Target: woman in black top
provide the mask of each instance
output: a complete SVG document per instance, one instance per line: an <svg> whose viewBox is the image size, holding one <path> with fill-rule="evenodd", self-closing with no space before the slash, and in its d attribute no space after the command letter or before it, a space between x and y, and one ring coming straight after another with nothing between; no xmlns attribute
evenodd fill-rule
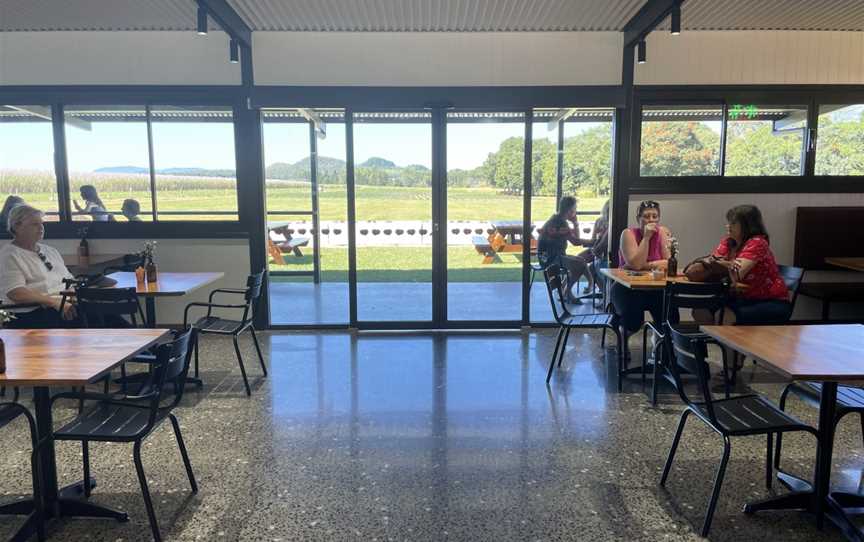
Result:
<svg viewBox="0 0 864 542"><path fill-rule="evenodd" d="M560 200L557 213L552 215L541 228L538 246L538 259L544 267L555 263L566 269L568 273L568 280L567 297L569 302L576 303L581 302L571 291L572 286L578 283L579 278L587 272L587 263L584 258L577 256L570 256L566 254L567 244L579 245L583 244L579 236L578 229L571 227L570 222L576 222L576 198L567 195Z"/></svg>

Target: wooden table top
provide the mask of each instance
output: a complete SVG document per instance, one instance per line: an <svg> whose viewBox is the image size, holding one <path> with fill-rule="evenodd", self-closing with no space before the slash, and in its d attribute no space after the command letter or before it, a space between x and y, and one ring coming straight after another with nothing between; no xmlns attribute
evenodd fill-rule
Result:
<svg viewBox="0 0 864 542"><path fill-rule="evenodd" d="M645 278L649 272L645 271L631 271L619 268L600 268L600 272L605 276L620 284L632 289L662 289L666 287L667 282L689 282L685 275L680 275L673 277L665 277L659 280ZM639 273L639 276L634 276L627 273Z"/></svg>
<svg viewBox="0 0 864 542"><path fill-rule="evenodd" d="M861 354L864 343L864 325L854 324L839 324L835 325L731 326L701 326L700 329L710 336L738 351L755 358L786 377L794 380L843 381L864 380L864 358Z"/></svg>
<svg viewBox="0 0 864 542"><path fill-rule="evenodd" d="M864 257L828 257L824 259L829 264L861 272L864 272Z"/></svg>
<svg viewBox="0 0 864 542"><path fill-rule="evenodd" d="M82 386L95 380L130 357L139 353L152 345L170 330L164 329L76 329L18 330L6 329L0 330L0 338L5 343L6 371L0 375L0 386Z"/></svg>
<svg viewBox="0 0 864 542"><path fill-rule="evenodd" d="M157 275L158 279L156 283L148 283L138 284L134 272L120 272L112 273L108 276L117 281L115 288L136 288L136 293L140 296L160 297L167 296L182 296L225 277L223 272L163 272L159 271Z"/></svg>

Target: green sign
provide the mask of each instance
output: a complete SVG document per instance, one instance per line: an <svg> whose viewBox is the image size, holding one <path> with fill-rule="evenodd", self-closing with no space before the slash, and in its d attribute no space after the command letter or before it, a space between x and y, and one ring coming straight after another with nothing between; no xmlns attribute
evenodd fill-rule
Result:
<svg viewBox="0 0 864 542"><path fill-rule="evenodd" d="M730 120L738 120L744 118L751 119L751 120L756 118L758 114L758 109L755 105L749 104L750 105L734 104L728 109L728 116Z"/></svg>

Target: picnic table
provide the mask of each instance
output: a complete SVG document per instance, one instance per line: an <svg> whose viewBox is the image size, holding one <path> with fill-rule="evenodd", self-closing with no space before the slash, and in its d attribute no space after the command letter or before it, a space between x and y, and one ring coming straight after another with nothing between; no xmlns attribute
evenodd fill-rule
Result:
<svg viewBox="0 0 864 542"><path fill-rule="evenodd" d="M487 237L476 235L472 237L472 243L476 251L484 256L483 264L497 263L501 261L498 253L521 253L523 249L524 231L523 221L514 220L512 221L494 221L490 223L492 227L492 233ZM536 241L531 238L531 248L536 250ZM531 224L529 234L535 229Z"/></svg>
<svg viewBox="0 0 864 542"><path fill-rule="evenodd" d="M270 222L268 225L268 231L281 236L286 240L277 242L272 239L268 233L267 239L267 246L268 254L276 264L283 265L287 263L284 258L284 254L291 253L296 257L302 257L303 253L300 249L309 245L310 240L308 237L300 236L294 237L292 232L289 231L290 222Z"/></svg>

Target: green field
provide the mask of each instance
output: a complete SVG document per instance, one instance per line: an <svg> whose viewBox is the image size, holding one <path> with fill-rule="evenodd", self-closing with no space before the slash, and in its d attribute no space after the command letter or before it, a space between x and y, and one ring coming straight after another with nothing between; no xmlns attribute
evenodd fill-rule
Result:
<svg viewBox="0 0 864 542"><path fill-rule="evenodd" d="M235 181L231 179L161 176L156 177L158 211L194 211L203 215L183 217L164 215L160 220L231 220L232 216L206 215L208 211L237 211ZM431 188L356 186L357 220L431 220ZM522 218L522 196L503 193L495 188L449 188L448 193L448 220L517 220ZM108 211L119 211L125 198L137 199L142 206L142 215L150 210L149 177L145 175L117 174L73 174L70 178L74 198L80 199L77 189L84 184L95 185ZM0 171L0 193L20 195L29 203L48 211L56 211L58 207L54 176L45 172ZM311 211L310 184L291 181L267 181L267 210L272 211ZM347 221L347 188L342 185L321 185L318 190L321 221ZM545 220L554 210L555 202L552 196L539 196L532 199L533 220ZM579 209L598 212L606 198L582 198ZM286 220L288 216L271 216L271 220Z"/></svg>

